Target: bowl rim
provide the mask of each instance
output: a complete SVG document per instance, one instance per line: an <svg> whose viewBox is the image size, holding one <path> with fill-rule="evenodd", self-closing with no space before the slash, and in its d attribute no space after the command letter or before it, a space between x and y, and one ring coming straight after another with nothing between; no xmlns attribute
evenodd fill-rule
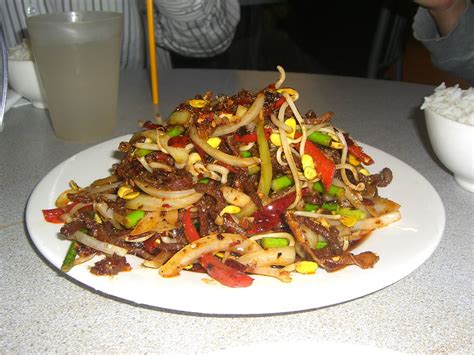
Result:
<svg viewBox="0 0 474 355"><path fill-rule="evenodd" d="M471 125L467 123L457 121L449 118L435 111L428 107L427 107L423 109L425 112L425 119L428 120L433 118L440 121L447 122L452 122L447 124L453 124L455 127L467 129L466 128L473 130L474 129L474 125ZM427 111L428 112L432 115L426 115Z"/></svg>

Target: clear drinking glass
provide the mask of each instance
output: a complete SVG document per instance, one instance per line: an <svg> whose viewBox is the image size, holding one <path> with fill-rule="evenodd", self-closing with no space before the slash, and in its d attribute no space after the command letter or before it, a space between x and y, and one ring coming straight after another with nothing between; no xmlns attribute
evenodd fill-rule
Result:
<svg viewBox="0 0 474 355"><path fill-rule="evenodd" d="M27 26L33 52L47 99L52 126L57 137L68 141L87 142L95 141L111 135L116 124L120 60L123 25L122 13L110 12L62 12L27 17Z"/></svg>

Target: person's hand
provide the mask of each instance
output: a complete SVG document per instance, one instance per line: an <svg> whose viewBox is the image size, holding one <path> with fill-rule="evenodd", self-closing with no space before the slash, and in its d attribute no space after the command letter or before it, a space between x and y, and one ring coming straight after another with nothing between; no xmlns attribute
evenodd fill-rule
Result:
<svg viewBox="0 0 474 355"><path fill-rule="evenodd" d="M446 36L455 26L458 21L460 16L463 12L466 6L466 0L414 0L414 2L427 9L430 13L437 25L439 31L442 36Z"/></svg>

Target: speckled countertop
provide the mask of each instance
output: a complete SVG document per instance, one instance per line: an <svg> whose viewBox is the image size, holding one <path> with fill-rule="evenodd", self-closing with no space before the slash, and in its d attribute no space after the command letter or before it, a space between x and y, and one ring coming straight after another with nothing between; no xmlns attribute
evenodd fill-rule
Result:
<svg viewBox="0 0 474 355"><path fill-rule="evenodd" d="M2 353L90 353L143 352L169 354L186 353L206 353L269 341L304 341L318 344L350 344L378 351L383 349L411 353L472 353L473 316L472 307L472 255L474 195L458 187L450 174L434 156L428 141L422 113L418 108L425 96L430 95L434 87L403 83L352 78L288 73L287 82L303 93L299 106L304 110L314 108L318 111L335 110L339 126L345 128L360 140L395 156L415 169L428 180L441 197L446 211L446 227L440 245L426 262L400 281L374 293L348 302L319 309L281 315L247 316L214 316L198 315L139 306L96 293L61 275L37 251L29 238L24 217L28 197L36 185L53 167L74 154L83 150L87 145L63 142L55 138L46 113L29 105L10 110L6 115L0 139L0 348ZM216 92L232 93L242 88L257 90L275 80L276 73L239 71L174 70L160 74L161 111L167 113L181 100L210 89ZM121 79L119 124L111 138L135 131L137 120L149 119L152 109L146 72L124 72Z"/></svg>

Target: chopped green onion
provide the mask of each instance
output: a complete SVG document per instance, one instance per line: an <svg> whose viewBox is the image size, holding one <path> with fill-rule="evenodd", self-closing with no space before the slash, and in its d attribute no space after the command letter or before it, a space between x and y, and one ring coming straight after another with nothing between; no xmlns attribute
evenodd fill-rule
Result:
<svg viewBox="0 0 474 355"><path fill-rule="evenodd" d="M67 272L72 268L75 259L77 254L77 241L73 240L70 245L67 252L62 264L61 269L62 271Z"/></svg>
<svg viewBox="0 0 474 355"><path fill-rule="evenodd" d="M316 131L314 132L308 136L308 140L312 141L311 142L319 144L325 146L330 146L332 139L329 135L318 131Z"/></svg>
<svg viewBox="0 0 474 355"><path fill-rule="evenodd" d="M278 248L285 247L289 245L289 240L286 238L277 238L265 237L261 239L261 241L262 247L266 249L271 248Z"/></svg>
<svg viewBox="0 0 474 355"><path fill-rule="evenodd" d="M124 221L125 227L129 228L133 228L145 215L145 211L139 210L135 210L137 211L134 211L125 216Z"/></svg>
<svg viewBox="0 0 474 355"><path fill-rule="evenodd" d="M341 197L344 193L344 188L332 184L327 192L328 195L335 197ZM321 181L318 181L313 184L313 190L322 193L326 192L325 191L324 187Z"/></svg>
<svg viewBox="0 0 474 355"><path fill-rule="evenodd" d="M208 177L200 179L197 181L202 184L208 184L210 180L210 178L206 178Z"/></svg>
<svg viewBox="0 0 474 355"><path fill-rule="evenodd" d="M171 137L175 137L180 135L184 132L184 128L181 126L172 126L167 130L167 134Z"/></svg>
<svg viewBox="0 0 474 355"><path fill-rule="evenodd" d="M271 185L271 189L275 192L288 187L292 186L294 183L293 179L291 177L284 175L283 175L272 180Z"/></svg>
<svg viewBox="0 0 474 355"><path fill-rule="evenodd" d="M305 211L308 212L313 212L317 210L318 208L318 206L314 204L309 203L305 203L304 208Z"/></svg>
<svg viewBox="0 0 474 355"><path fill-rule="evenodd" d="M134 152L140 157L142 157L147 155L152 152L152 150L146 149L138 149Z"/></svg>
<svg viewBox="0 0 474 355"><path fill-rule="evenodd" d="M241 155L243 158L248 158L252 156L252 154L248 151L243 151L242 150Z"/></svg>

